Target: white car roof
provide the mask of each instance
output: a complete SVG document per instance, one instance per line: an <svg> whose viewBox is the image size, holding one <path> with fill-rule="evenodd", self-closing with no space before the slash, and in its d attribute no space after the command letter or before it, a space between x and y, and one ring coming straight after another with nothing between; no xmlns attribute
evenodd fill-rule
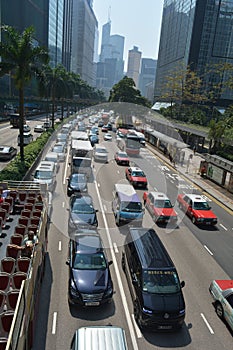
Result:
<svg viewBox="0 0 233 350"><path fill-rule="evenodd" d="M168 196L165 194L161 192L157 192L153 191L152 193L151 191L151 195L156 199L158 199L169 200Z"/></svg>
<svg viewBox="0 0 233 350"><path fill-rule="evenodd" d="M185 194L185 196L189 197L192 201L197 202L206 202L206 201L201 195L195 194Z"/></svg>

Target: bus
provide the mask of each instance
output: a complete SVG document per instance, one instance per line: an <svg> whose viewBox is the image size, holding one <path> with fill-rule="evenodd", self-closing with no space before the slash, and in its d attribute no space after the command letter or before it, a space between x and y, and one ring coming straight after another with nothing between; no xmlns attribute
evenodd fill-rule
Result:
<svg viewBox="0 0 233 350"><path fill-rule="evenodd" d="M10 119L10 126L11 124L13 128L19 128L19 125L20 117L19 113L13 113L9 115ZM26 122L26 118L24 116L24 120L23 124L27 123Z"/></svg>
<svg viewBox="0 0 233 350"><path fill-rule="evenodd" d="M132 156L136 155L136 156L140 154L140 148L142 147L141 138L134 130L118 129L118 132L120 132L120 135L119 133L116 142L117 140L117 145L121 150L126 152L129 156L132 155Z"/></svg>
<svg viewBox="0 0 233 350"><path fill-rule="evenodd" d="M9 181L11 180L0 183L1 188L7 192L6 202L13 204L14 209L11 215L12 219L9 226L12 226L12 231L24 235L28 230L32 230L37 235L38 243L33 249L28 268L24 270L21 286L17 286L18 292L17 302L13 310L10 308L1 313L0 332L6 334L4 350L23 350L32 348L37 312L39 303L40 289L44 274L45 262L47 249L48 233L48 207L49 201L48 192L45 187L30 181ZM31 216L30 226L18 225L19 218L24 218L20 213L27 205L28 211L32 211L35 216ZM17 264L17 256L18 252L9 246L10 236L6 246L6 253L2 252L1 260L8 256L14 257ZM13 282L15 277L14 269L9 274ZM6 314L8 318L6 323L2 322Z"/></svg>

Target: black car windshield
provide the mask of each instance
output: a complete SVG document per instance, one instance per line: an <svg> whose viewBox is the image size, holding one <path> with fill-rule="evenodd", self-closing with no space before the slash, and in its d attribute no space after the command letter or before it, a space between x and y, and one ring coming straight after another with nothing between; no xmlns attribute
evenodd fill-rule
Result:
<svg viewBox="0 0 233 350"><path fill-rule="evenodd" d="M139 202L122 202L121 209L122 211L129 212L141 212L142 210L142 204Z"/></svg>
<svg viewBox="0 0 233 350"><path fill-rule="evenodd" d="M142 283L143 287L143 291L150 293L166 294L167 293L176 293L180 290L180 286L179 282L178 277L175 271L152 270L145 270L143 273L143 279Z"/></svg>
<svg viewBox="0 0 233 350"><path fill-rule="evenodd" d="M193 205L193 209L198 210L209 210L210 208L208 203L206 202L194 202Z"/></svg>
<svg viewBox="0 0 233 350"><path fill-rule="evenodd" d="M95 211L92 205L86 204L88 203L74 203L72 208L72 212L74 213L81 214L93 214Z"/></svg>
<svg viewBox="0 0 233 350"><path fill-rule="evenodd" d="M172 208L172 204L171 204L170 200L156 200L154 206L158 208Z"/></svg>
<svg viewBox="0 0 233 350"><path fill-rule="evenodd" d="M73 267L74 269L87 270L101 270L106 269L107 265L104 255L105 254L100 253L92 254L88 254L76 253L74 258Z"/></svg>
<svg viewBox="0 0 233 350"><path fill-rule="evenodd" d="M54 146L52 150L53 152L57 152L60 153L64 152L64 147L61 145L57 146Z"/></svg>
<svg viewBox="0 0 233 350"><path fill-rule="evenodd" d="M73 174L70 181L72 184L82 183L86 183L86 176L83 174Z"/></svg>

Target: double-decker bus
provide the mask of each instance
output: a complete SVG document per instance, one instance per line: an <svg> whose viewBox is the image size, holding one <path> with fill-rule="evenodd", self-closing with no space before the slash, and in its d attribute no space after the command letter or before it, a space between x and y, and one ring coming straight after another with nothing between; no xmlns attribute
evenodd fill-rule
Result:
<svg viewBox="0 0 233 350"><path fill-rule="evenodd" d="M48 231L48 211L49 207L48 192L45 187L39 185L34 182L26 181L5 181L0 183L1 188L8 193L4 201L12 212L8 231L21 233L23 236L27 234L28 230L32 230L38 239L38 243L33 249L27 268L22 266L19 272L14 273L14 269L10 270L6 260L5 267L8 272L7 274L12 282L12 287L15 293L17 292L17 302L9 307L7 303L5 310L0 315L1 320L0 325L0 333L5 335L1 340L1 348L8 350L23 350L32 348L39 298L40 287L43 279L47 247ZM20 257L18 257L18 252L14 245L9 245L10 239L6 234L6 253L1 249L1 261L10 256L15 259L15 267L19 263ZM27 212L31 211L30 224L27 226L18 223L20 219L26 220L22 213L27 206ZM20 283L16 284L20 279Z"/></svg>
<svg viewBox="0 0 233 350"><path fill-rule="evenodd" d="M129 155L139 155L141 146L142 146L140 137L134 130L118 129L118 130L120 133L117 138L117 144L119 148L123 151L124 151Z"/></svg>

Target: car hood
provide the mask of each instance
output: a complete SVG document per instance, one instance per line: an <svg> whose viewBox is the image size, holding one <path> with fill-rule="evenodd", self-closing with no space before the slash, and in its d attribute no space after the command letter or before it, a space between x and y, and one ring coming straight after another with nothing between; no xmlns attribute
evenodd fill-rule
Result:
<svg viewBox="0 0 233 350"><path fill-rule="evenodd" d="M163 216L177 216L177 214L173 208L154 208L154 212L158 215Z"/></svg>
<svg viewBox="0 0 233 350"><path fill-rule="evenodd" d="M96 220L96 215L95 213L91 214L79 213L71 213L71 219L75 225L86 224L91 225L95 224Z"/></svg>
<svg viewBox="0 0 233 350"><path fill-rule="evenodd" d="M145 182L146 184L147 180L145 177L142 177L132 176L132 181L143 182Z"/></svg>
<svg viewBox="0 0 233 350"><path fill-rule="evenodd" d="M143 304L146 309L148 309L160 312L177 312L181 310L185 309L185 304L183 296L181 292L172 294L159 294L145 293L144 291L142 295L143 299Z"/></svg>
<svg viewBox="0 0 233 350"><path fill-rule="evenodd" d="M102 270L80 270L72 269L73 279L77 289L80 293L89 293L98 292L106 290L108 283L109 276L108 269Z"/></svg>
<svg viewBox="0 0 233 350"><path fill-rule="evenodd" d="M197 216L197 217L202 218L216 219L217 218L215 214L210 210L193 210Z"/></svg>

